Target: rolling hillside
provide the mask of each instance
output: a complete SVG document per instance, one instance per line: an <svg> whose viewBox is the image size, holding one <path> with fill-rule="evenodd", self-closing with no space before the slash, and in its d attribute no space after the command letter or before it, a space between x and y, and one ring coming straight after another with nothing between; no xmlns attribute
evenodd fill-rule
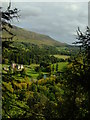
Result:
<svg viewBox="0 0 90 120"><path fill-rule="evenodd" d="M13 33L17 36L13 38L15 39L14 40L17 42L25 42L38 45L40 46L43 45L58 46L66 46L67 44L59 42L50 37L46 35L41 34L26 30L25 29L14 26L12 30L12 34ZM7 36L7 33L4 32L4 36Z"/></svg>

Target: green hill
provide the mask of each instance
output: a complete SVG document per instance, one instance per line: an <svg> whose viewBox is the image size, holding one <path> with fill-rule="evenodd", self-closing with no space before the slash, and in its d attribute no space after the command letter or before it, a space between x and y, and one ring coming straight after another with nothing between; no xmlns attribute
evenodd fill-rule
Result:
<svg viewBox="0 0 90 120"><path fill-rule="evenodd" d="M46 35L41 34L34 32L26 30L25 29L14 26L12 30L12 34L13 33L17 36L13 38L15 39L14 40L17 42L25 42L38 45L40 46L44 45L55 46L66 46L67 44L59 42L50 37ZM6 36L6 33L4 33L4 36Z"/></svg>

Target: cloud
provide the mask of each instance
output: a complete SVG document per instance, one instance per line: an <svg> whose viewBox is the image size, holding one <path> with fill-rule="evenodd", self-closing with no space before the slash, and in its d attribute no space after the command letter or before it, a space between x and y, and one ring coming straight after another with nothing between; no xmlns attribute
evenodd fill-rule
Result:
<svg viewBox="0 0 90 120"><path fill-rule="evenodd" d="M77 11L79 9L78 5L74 4L70 4L72 5L66 6L66 10L67 9L74 11Z"/></svg>
<svg viewBox="0 0 90 120"><path fill-rule="evenodd" d="M22 9L21 14L21 18L25 18L23 19L28 18L32 16L35 17L40 16L42 12L40 8L36 7L30 7L30 8L25 10L24 12Z"/></svg>
<svg viewBox="0 0 90 120"><path fill-rule="evenodd" d="M88 0L12 0L14 2L88 2ZM0 0L2 2L9 2L10 0Z"/></svg>
<svg viewBox="0 0 90 120"><path fill-rule="evenodd" d="M48 2L42 3L42 2L40 3L35 2L31 3L17 3L13 4L13 7L16 7L20 9L21 10L20 14L21 14L20 22L18 23L16 20L14 24L29 30L44 34L48 35L59 41L69 43L71 44L73 40L75 41L74 35L73 35L76 31L76 30L79 25L81 29L84 30L88 23L87 21L88 19L88 3L54 3L46 3Z"/></svg>

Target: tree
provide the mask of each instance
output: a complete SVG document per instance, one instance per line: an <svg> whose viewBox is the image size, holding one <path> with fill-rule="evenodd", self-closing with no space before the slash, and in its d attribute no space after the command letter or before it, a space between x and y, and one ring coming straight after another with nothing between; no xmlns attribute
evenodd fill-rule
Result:
<svg viewBox="0 0 90 120"><path fill-rule="evenodd" d="M77 42L73 43L79 45L80 49L80 51L78 55L82 57L82 63L81 63L76 60L76 62L80 67L79 66L80 70L79 68L80 74L80 81L79 81L82 86L84 87L85 91L89 92L88 93L88 119L90 119L90 29L88 26L86 29L85 33L82 33L79 27L78 28L77 33L78 37L76 38L80 41L75 41Z"/></svg>
<svg viewBox="0 0 90 120"><path fill-rule="evenodd" d="M3 47L7 48L11 46L9 46L12 42L14 41L12 41L15 35L8 29L12 29L13 27L10 22L12 20L14 19L12 18L17 18L18 20L19 16L18 14L19 10L16 8L15 7L12 11L11 6L11 2L10 2L8 7L6 11L1 11L1 16L2 14L1 19L2 17L1 21L2 25L1 27L2 31L4 31L8 33L9 37L3 37L3 34L1 38L1 39L5 41L2 42L2 47ZM1 10L2 8L3 7L0 8Z"/></svg>
<svg viewBox="0 0 90 120"><path fill-rule="evenodd" d="M19 10L17 8L11 9L11 2L10 2L8 7L7 10L3 11L1 11L1 19L0 23L3 25L1 25L2 33L2 38L0 35L0 39L2 39L2 46L3 58L1 59L5 60L9 60L6 58L4 58L4 54L6 50L7 52L6 51L7 56L9 52L7 51L12 48L11 46L10 46L13 41L13 39L15 35L10 31L13 27L11 24L11 20L13 20L13 18L18 18L19 16L18 14ZM8 79L8 80L11 85L12 76L11 78L11 75L7 74L6 77L2 72L2 99L3 103L2 101L3 105L2 106L3 110L2 110L4 114L4 117L11 118L10 113L9 115L8 110L10 106L10 101L12 101L12 100L11 96L9 100L8 94L11 95L9 91L8 90L10 87L10 85L6 87L4 85L3 83L5 83L7 86L8 82L4 80L7 79ZM3 36L3 32L6 32L8 35L5 37ZM0 7L0 10L2 10L2 7ZM5 89L3 88L5 87Z"/></svg>
<svg viewBox="0 0 90 120"><path fill-rule="evenodd" d="M77 41L73 44L77 44L80 48L80 50L77 55L75 55L74 59L72 59L67 68L64 72L63 79L65 79L64 84L66 86L65 95L65 103L64 103L67 108L65 112L65 116L68 116L70 120L75 119L75 120L78 119L85 119L89 120L90 118L90 85L89 87L90 83L90 79L89 81L90 77L90 30L87 26L87 28L85 32L86 33L82 33L80 29L78 27L77 33L77 37L78 41ZM87 103L88 105L85 104ZM69 100L69 104L68 102Z"/></svg>
<svg viewBox="0 0 90 120"><path fill-rule="evenodd" d="M58 63L56 63L56 71L58 71Z"/></svg>
<svg viewBox="0 0 90 120"><path fill-rule="evenodd" d="M53 72L54 70L54 65L53 63L52 70Z"/></svg>
<svg viewBox="0 0 90 120"><path fill-rule="evenodd" d="M26 76L26 71L24 67L20 72L21 76L24 77Z"/></svg>

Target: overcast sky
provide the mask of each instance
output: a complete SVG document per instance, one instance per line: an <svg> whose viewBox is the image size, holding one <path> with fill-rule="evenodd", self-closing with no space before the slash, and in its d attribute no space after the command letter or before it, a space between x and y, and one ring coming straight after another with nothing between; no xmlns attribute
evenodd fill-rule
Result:
<svg viewBox="0 0 90 120"><path fill-rule="evenodd" d="M69 3L63 2L53 2L55 3L47 2L49 3L45 2L46 3L42 2L30 2L26 3L22 2L17 2L19 3L12 3L12 7L14 8L15 7L19 8L21 10L19 14L21 15L19 22L17 20L13 21L15 25L26 29L32 31L48 35L53 38L61 42L69 43L70 44L75 41L75 38L76 30L78 26L80 27L83 32L88 24L88 3L86 2L67 2Z"/></svg>

